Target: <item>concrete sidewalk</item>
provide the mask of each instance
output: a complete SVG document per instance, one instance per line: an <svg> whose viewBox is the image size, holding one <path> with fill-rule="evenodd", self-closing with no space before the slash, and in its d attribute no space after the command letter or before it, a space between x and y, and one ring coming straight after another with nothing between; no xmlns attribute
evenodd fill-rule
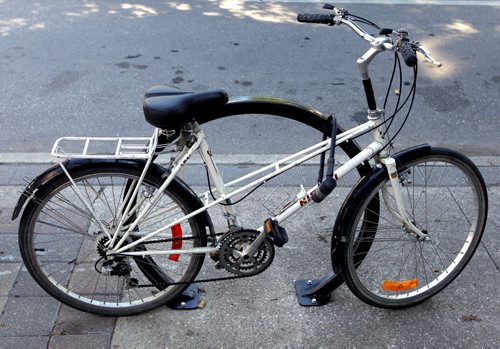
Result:
<svg viewBox="0 0 500 349"><path fill-rule="evenodd" d="M341 186L334 194L331 204L318 206L326 218L319 229L307 220L307 210L298 218L286 223L291 242L278 250L272 266L262 274L248 279L203 284L201 297L207 302L204 308L189 311L174 310L164 307L135 317L106 318L79 312L61 304L46 294L34 282L22 264L17 245L17 221L11 223L10 216L22 186L4 183L0 188L0 318L0 348L106 348L227 347L342 346L427 346L494 347L500 345L500 240L497 235L500 228L500 204L499 167L482 163L481 169L489 185L489 219L482 244L467 268L448 288L424 304L402 311L393 311L374 308L362 303L343 285L334 292L330 303L321 307L301 307L296 301L293 280L319 278L331 270L329 254L330 247L328 227L333 223L337 210L349 189ZM242 204L241 212L260 206L262 195L258 191ZM201 275L213 265L207 262ZM258 218L246 215L245 222Z"/></svg>

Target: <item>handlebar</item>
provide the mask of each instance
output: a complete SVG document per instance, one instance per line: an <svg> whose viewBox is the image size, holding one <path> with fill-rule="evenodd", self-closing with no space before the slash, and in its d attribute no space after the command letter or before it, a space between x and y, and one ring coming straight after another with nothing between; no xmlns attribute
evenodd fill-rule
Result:
<svg viewBox="0 0 500 349"><path fill-rule="evenodd" d="M407 66L412 67L417 64L417 59L416 52L422 53L426 61L438 67L442 67L442 63L434 59L426 48L418 42L410 42L406 37L407 32L396 31L384 29L380 31L379 36L375 37L369 34L354 21L352 16L346 9L338 9L331 5L328 5L323 8L333 11L329 14L316 14L298 13L297 18L298 22L324 24L331 26L343 24L348 26L352 30L359 36L370 44L374 49L381 50L388 50L392 51L397 50L402 56ZM389 34L397 34L397 40L395 44Z"/></svg>
<svg viewBox="0 0 500 349"><path fill-rule="evenodd" d="M297 20L298 22L309 23L315 23L333 25L335 24L333 20L334 16L331 14L305 14L299 13L297 16Z"/></svg>
<svg viewBox="0 0 500 349"><path fill-rule="evenodd" d="M332 7L324 7L334 12L330 14L314 14L300 13L297 15L297 19L299 22L310 23L328 24L329 26L344 24L350 27L355 33L366 41L370 43L376 40L373 36L369 35L366 31L354 22L348 17L349 13L344 9L338 9L330 5Z"/></svg>

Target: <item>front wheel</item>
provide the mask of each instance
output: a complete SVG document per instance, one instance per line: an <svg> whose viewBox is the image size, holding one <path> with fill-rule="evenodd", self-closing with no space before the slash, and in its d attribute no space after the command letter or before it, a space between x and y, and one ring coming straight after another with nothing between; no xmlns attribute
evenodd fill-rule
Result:
<svg viewBox="0 0 500 349"><path fill-rule="evenodd" d="M438 293L453 281L469 262L480 241L485 226L487 214L487 195L484 181L478 169L469 159L457 152L443 148L431 148L430 152L424 156L415 156L402 164L398 164L398 174L402 189L404 206L410 219L428 237L420 238L413 233L404 229L393 213L397 209L387 173L360 195L360 200L353 208L346 224L346 242L343 249L343 259L341 266L345 281L351 290L358 298L371 305L384 308L404 308L418 304ZM370 234L366 234L366 227L367 215L371 213L368 207L372 200L379 200L378 224ZM369 245L369 249L359 248L363 245Z"/></svg>
<svg viewBox="0 0 500 349"><path fill-rule="evenodd" d="M131 257L123 256L110 257L106 255L106 247L111 241L102 230L103 225L112 233L117 224L132 191L136 186L142 169L117 163L108 165L91 164L70 170L74 184L64 175L57 177L39 189L24 211L20 224L19 236L20 248L25 265L38 284L47 292L65 304L81 310L102 315L115 316L131 315L146 311L171 301L195 278L203 263L204 255L181 254L167 255L146 253L164 250L193 248L207 245L205 228L194 218L166 230L134 247L133 251L145 251L144 255ZM190 194L183 183L175 179L125 242L132 242L195 210L185 196ZM139 190L138 198L133 204L140 211L158 190L161 183L160 176L147 174ZM121 239L131 216L118 236ZM99 220L88 210L89 205L96 214Z"/></svg>

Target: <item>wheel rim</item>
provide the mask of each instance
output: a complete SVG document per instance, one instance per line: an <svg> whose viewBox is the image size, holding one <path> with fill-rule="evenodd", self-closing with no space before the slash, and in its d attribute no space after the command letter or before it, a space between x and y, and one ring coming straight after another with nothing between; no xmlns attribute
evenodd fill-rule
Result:
<svg viewBox="0 0 500 349"><path fill-rule="evenodd" d="M28 237L30 257L35 278L52 293L56 292L65 299L71 299L82 304L110 308L122 308L151 303L161 302L183 286L152 285L160 280L171 282L186 282L192 278L191 271L198 257L184 254L151 257L123 258L122 264L131 269L129 273L124 272L120 275L107 275L103 272L103 259L99 247L106 239L73 188L65 182L40 203L31 220ZM101 173L74 178L79 190L92 206L106 226L111 227L117 222L121 203L127 184L137 180L136 176L124 174ZM188 212L186 207L173 195L165 193L159 201L141 223L135 239L171 222L173 217L181 217ZM176 242L159 242L138 246L136 250L155 250L177 248L172 245ZM139 192L143 198L141 208L158 187L153 182L141 185ZM182 237L199 236L194 223L190 221L181 224ZM200 246L200 240L182 240L182 249ZM168 230L151 239L172 239L172 232ZM115 274L119 270L115 261L113 268Z"/></svg>

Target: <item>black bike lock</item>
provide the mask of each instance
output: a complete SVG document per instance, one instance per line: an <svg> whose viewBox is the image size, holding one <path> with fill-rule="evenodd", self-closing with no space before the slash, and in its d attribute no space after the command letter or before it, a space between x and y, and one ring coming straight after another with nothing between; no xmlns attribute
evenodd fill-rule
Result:
<svg viewBox="0 0 500 349"><path fill-rule="evenodd" d="M321 182L316 190L312 193L311 197L314 202L318 203L322 201L333 191L336 186L337 182L333 177L334 169L336 138L337 128L336 118L335 115L332 119L332 129L330 143L330 153L327 162L328 167L327 168L326 178Z"/></svg>

